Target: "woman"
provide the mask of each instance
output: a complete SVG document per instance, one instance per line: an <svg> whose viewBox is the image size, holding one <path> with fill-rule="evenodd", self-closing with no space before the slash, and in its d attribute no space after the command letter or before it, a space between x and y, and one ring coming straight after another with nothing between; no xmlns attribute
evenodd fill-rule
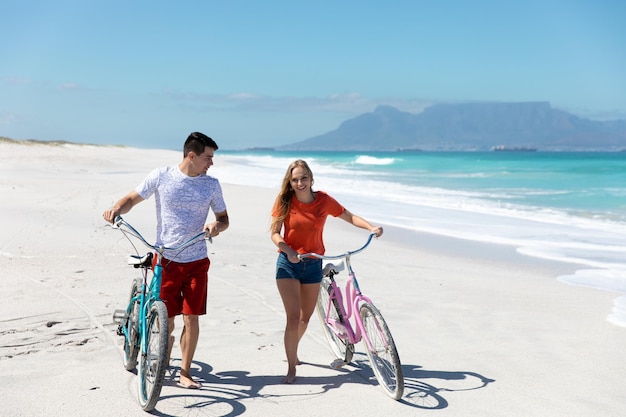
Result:
<svg viewBox="0 0 626 417"><path fill-rule="evenodd" d="M284 342L288 365L288 370L283 382L291 383L295 380L296 365L300 364L297 352L299 342L306 330L310 318L315 307L322 278L322 260L312 258L298 259L298 254L311 253L324 254L325 250L322 237L325 222L328 215L341 218L347 222L381 236L384 228L373 226L364 219L351 213L333 198L322 191L313 191L313 175L307 163L302 160L296 160L290 164L283 179L281 189L277 197L272 211L271 238L278 248L279 252L276 271L277 286L283 302L286 314L286 323Z"/></svg>

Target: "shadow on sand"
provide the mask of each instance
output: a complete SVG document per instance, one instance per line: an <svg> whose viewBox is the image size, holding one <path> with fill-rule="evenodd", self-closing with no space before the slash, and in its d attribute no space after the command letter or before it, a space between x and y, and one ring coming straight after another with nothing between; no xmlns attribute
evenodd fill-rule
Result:
<svg viewBox="0 0 626 417"><path fill-rule="evenodd" d="M212 368L205 363L194 361L193 366L194 378L203 384L202 388L197 390L179 390L175 393L163 395L152 414L162 416L177 415L181 413L167 414L165 403L179 404L187 410L210 407L212 416L235 417L247 411L245 401L256 398L269 400L288 397L320 396L345 384L361 384L374 385L378 384L365 355L356 354L351 365L336 370L336 375L311 377L299 376L294 384L318 387L313 390L308 389L302 392L293 394L282 394L261 393L265 388L282 385L282 375L251 375L246 371L231 371L212 374ZM485 387L494 381L475 372L462 371L427 370L417 365L402 365L405 387L403 397L399 400L400 404L420 409L445 409L449 404L445 393L450 392L476 390ZM172 366L166 375L165 386L175 385L179 368ZM328 365L304 363L300 366L316 366L328 369ZM382 390L380 395L384 397Z"/></svg>

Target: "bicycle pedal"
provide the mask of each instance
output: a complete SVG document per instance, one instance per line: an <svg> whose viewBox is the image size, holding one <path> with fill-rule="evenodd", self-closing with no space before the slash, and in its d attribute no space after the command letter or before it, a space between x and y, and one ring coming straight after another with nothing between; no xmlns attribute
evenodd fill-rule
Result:
<svg viewBox="0 0 626 417"><path fill-rule="evenodd" d="M331 367L335 369L339 369L346 365L345 361L340 359L335 359L330 365Z"/></svg>
<svg viewBox="0 0 626 417"><path fill-rule="evenodd" d="M116 332L118 336L123 336L124 334L123 330L123 326L121 325L120 324L117 328L117 332Z"/></svg>
<svg viewBox="0 0 626 417"><path fill-rule="evenodd" d="M113 321L116 323L120 323L126 316L126 310L122 310L118 309L114 311L113 316Z"/></svg>

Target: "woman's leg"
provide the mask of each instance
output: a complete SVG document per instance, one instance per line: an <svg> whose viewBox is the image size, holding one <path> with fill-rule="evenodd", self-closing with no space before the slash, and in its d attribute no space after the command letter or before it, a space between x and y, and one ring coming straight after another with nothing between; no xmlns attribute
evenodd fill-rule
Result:
<svg viewBox="0 0 626 417"><path fill-rule="evenodd" d="M320 286L320 282L315 284L302 284L300 292L301 293L300 302L301 306L300 319L298 333L298 340L300 340L306 331L311 316L316 307Z"/></svg>
<svg viewBox="0 0 626 417"><path fill-rule="evenodd" d="M278 289L282 299L286 315L286 324L284 336L284 342L288 365L287 375L282 381L286 383L291 383L295 380L296 368L298 361L297 352L300 335L299 330L301 318L301 285L298 280L291 278L276 279Z"/></svg>

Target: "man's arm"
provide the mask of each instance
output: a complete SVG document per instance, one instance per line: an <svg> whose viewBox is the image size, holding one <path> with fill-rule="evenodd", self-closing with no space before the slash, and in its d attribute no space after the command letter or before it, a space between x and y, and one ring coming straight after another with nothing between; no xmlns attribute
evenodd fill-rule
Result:
<svg viewBox="0 0 626 417"><path fill-rule="evenodd" d="M109 222L112 223L118 215L124 214L129 212L134 206L144 200L136 191L132 191L117 202L111 208L106 210L103 214L104 219Z"/></svg>
<svg viewBox="0 0 626 417"><path fill-rule="evenodd" d="M205 225L204 230L209 232L210 236L217 236L221 232L225 231L229 226L229 218L227 212L228 211L224 211L219 213L215 213L216 221Z"/></svg>

